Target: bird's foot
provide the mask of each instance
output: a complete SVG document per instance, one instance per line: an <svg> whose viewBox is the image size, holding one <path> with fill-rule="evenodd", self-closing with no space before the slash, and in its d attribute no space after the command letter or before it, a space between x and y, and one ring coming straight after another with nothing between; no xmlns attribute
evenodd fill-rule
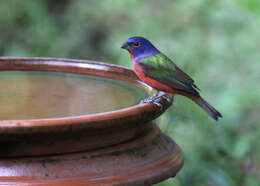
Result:
<svg viewBox="0 0 260 186"><path fill-rule="evenodd" d="M141 103L153 103L154 104L162 110L163 108L162 104L157 101L158 99L153 98L155 97L151 97L146 99L141 100Z"/></svg>
<svg viewBox="0 0 260 186"><path fill-rule="evenodd" d="M166 93L162 92L159 92L157 93L151 97L140 101L142 102L140 103L152 103L159 107L162 111L163 107L163 105L157 101L161 98L163 98L169 103L171 103L172 99L171 101L171 98L168 97Z"/></svg>
<svg viewBox="0 0 260 186"><path fill-rule="evenodd" d="M156 99L153 97L155 96L149 98L142 100L141 99L141 103L153 103L154 104L162 110L163 108L162 104L158 102L158 98Z"/></svg>
<svg viewBox="0 0 260 186"><path fill-rule="evenodd" d="M173 102L172 101L172 98L168 97L166 93L165 93L162 95L160 96L162 97L169 103Z"/></svg>

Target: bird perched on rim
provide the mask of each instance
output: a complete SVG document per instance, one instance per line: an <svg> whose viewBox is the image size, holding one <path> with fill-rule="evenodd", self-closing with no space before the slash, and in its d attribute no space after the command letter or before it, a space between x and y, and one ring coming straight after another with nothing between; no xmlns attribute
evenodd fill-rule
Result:
<svg viewBox="0 0 260 186"><path fill-rule="evenodd" d="M158 50L151 42L146 39L142 37L135 36L128 39L120 48L127 49L131 56L133 64L133 69L137 76L145 83L157 90L173 94L177 94L188 97L190 99L200 106L204 111L214 119L217 120L223 116L217 110L208 103L200 96L198 87L194 83L193 79L179 68L178 66L165 55ZM150 100L153 102L154 98Z"/></svg>

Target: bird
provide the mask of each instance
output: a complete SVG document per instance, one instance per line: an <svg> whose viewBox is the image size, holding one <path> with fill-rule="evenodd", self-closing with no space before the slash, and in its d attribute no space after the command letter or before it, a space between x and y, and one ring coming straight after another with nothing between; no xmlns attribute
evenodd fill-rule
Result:
<svg viewBox="0 0 260 186"><path fill-rule="evenodd" d="M134 36L127 39L121 47L123 49L127 50L131 57L133 66L133 70L140 80L151 87L157 90L170 94L175 94L184 96L190 99L203 109L207 114L217 121L218 119L223 117L219 111L218 111L200 96L199 92L200 90L195 84L193 79L187 74L183 71L169 58L164 54L157 49L150 41L143 37L139 36ZM155 99L150 99L151 103Z"/></svg>

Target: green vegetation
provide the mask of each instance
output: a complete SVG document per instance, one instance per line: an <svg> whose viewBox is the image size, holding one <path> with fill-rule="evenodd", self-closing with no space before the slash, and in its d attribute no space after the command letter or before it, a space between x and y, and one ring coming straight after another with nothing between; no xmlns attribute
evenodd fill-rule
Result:
<svg viewBox="0 0 260 186"><path fill-rule="evenodd" d="M227 186L245 185L249 186L260 185L260 84L260 2L256 0L211 0L183 1L179 0L149 1L141 1L133 0L129 1L109 0L98 1L92 0L59 0L55 1L47 0L19 0L0 1L0 56L21 56L58 57L95 60L127 66L131 66L129 54L120 49L121 44L130 36L139 35L147 37L163 52L172 59L185 71L192 76L201 90L202 96L218 109L225 116L219 122L215 122L205 114L197 106L181 96L176 96L174 105L162 116L158 120L160 127L180 145L185 155L185 165L177 177L158 184L159 186L169 185L216 186L220 185Z"/></svg>

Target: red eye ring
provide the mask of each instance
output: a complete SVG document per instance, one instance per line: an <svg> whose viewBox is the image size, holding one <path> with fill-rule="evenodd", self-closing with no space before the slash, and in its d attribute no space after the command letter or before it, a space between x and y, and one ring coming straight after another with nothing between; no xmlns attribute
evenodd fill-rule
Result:
<svg viewBox="0 0 260 186"><path fill-rule="evenodd" d="M133 47L137 48L141 46L140 42L136 42L132 44Z"/></svg>

